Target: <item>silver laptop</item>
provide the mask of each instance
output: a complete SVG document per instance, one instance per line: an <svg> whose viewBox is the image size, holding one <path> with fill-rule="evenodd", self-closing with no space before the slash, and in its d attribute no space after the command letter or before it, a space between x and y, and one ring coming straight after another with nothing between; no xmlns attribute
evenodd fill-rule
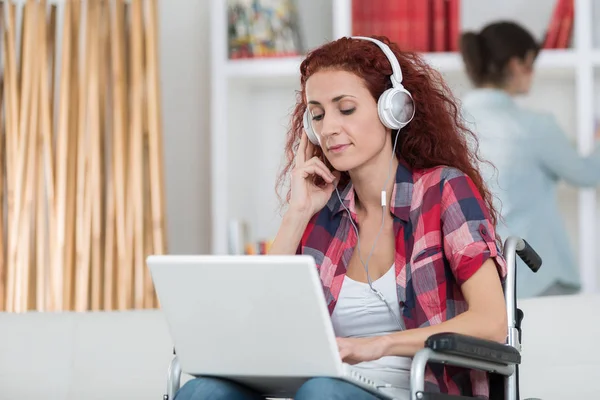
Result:
<svg viewBox="0 0 600 400"><path fill-rule="evenodd" d="M391 398L379 390L390 386L363 376L349 365L341 362L334 333L314 259L309 256L208 256L151 256L147 259L161 308L165 315L183 372L195 376L213 376L232 380L251 388L268 397L292 397L298 388L310 377L333 377L347 380L383 398Z"/></svg>

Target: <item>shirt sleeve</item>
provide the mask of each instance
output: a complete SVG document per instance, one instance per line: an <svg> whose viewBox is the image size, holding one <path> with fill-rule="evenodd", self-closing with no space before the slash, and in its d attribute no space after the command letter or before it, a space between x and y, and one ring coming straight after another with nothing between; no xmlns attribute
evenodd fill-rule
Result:
<svg viewBox="0 0 600 400"><path fill-rule="evenodd" d="M473 181L465 174L455 169L449 169L442 184L441 219L444 251L448 259L453 273L460 286L465 282L490 258L494 259L501 281L506 277L506 263L495 237L495 228L491 222L489 210Z"/></svg>
<svg viewBox="0 0 600 400"><path fill-rule="evenodd" d="M595 186L600 183L600 146L597 142L592 152L586 156L580 154L570 142L554 117L550 115L542 115L535 119L535 124L532 128L537 134L537 139L535 149L536 155L542 166L551 173L573 185L586 187Z"/></svg>

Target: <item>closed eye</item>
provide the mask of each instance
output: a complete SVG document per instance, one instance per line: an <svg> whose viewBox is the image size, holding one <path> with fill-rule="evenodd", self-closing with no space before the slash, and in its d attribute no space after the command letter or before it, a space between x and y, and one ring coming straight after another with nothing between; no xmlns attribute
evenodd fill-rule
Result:
<svg viewBox="0 0 600 400"><path fill-rule="evenodd" d="M349 109L343 109L339 111L344 115L350 115L357 109L354 107ZM312 116L312 120L317 121L321 121L323 118L324 114L319 114L321 115L314 115Z"/></svg>

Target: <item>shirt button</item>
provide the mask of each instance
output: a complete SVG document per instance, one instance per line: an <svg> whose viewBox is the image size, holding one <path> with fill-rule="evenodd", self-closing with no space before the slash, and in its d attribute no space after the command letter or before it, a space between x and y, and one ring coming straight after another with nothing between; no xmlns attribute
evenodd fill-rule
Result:
<svg viewBox="0 0 600 400"><path fill-rule="evenodd" d="M487 236L488 235L487 230L483 225L480 225L479 232L480 230L480 232L483 236Z"/></svg>

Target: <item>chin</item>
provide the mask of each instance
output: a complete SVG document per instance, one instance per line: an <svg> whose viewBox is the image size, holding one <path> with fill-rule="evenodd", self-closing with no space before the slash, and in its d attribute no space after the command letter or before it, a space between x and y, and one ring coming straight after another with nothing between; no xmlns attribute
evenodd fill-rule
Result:
<svg viewBox="0 0 600 400"><path fill-rule="evenodd" d="M354 169L360 165L360 163L357 163L356 160L352 160L351 157L343 157L347 159L342 158L338 159L334 159L332 163L330 159L330 163L336 171L343 172L347 172L353 169Z"/></svg>
<svg viewBox="0 0 600 400"><path fill-rule="evenodd" d="M344 154L332 154L326 155L329 162L336 171L343 172L348 172L355 169L360 167L366 163L372 158L367 153L367 155L363 152L350 151Z"/></svg>
<svg viewBox="0 0 600 400"><path fill-rule="evenodd" d="M334 164L332 163L333 168L337 171L340 172L346 172L350 171L353 167L350 167L345 164L346 163L336 163Z"/></svg>

